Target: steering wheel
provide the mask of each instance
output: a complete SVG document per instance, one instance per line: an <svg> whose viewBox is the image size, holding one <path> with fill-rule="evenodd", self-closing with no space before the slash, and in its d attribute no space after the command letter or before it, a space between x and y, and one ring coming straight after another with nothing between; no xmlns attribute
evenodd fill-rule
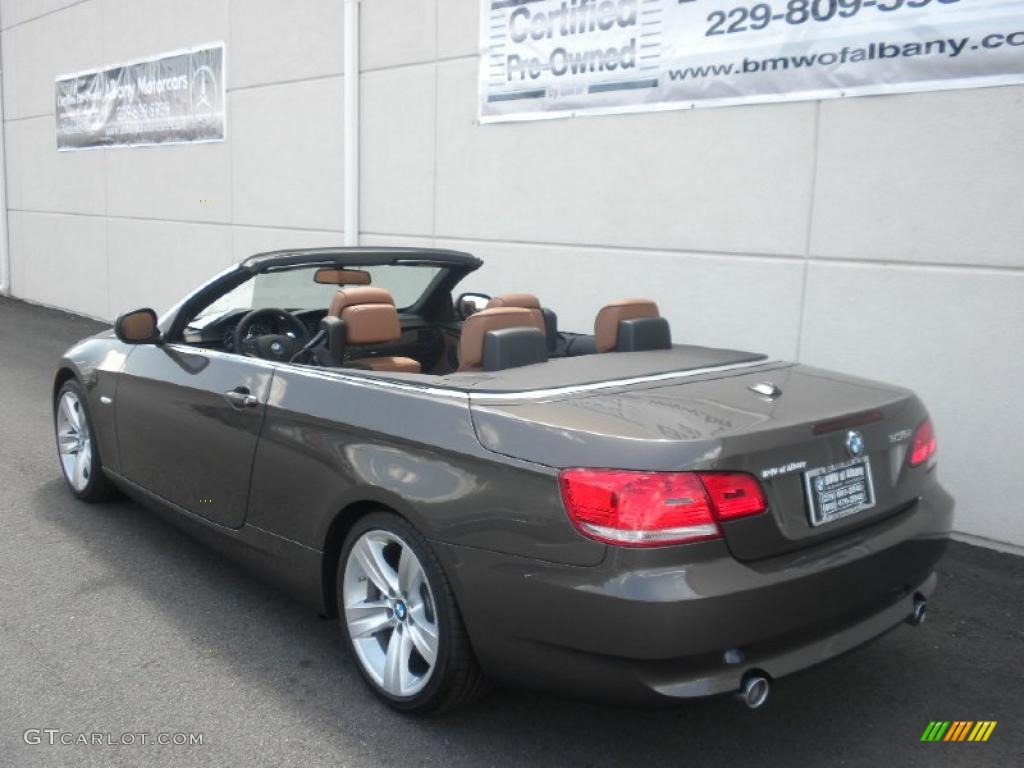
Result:
<svg viewBox="0 0 1024 768"><path fill-rule="evenodd" d="M236 326L233 335L234 350L244 355L275 361L287 361L301 349L308 336L307 328L296 315L279 308L263 308L251 311L242 318ZM273 321L275 326L285 332L249 336L250 329L262 321Z"/></svg>

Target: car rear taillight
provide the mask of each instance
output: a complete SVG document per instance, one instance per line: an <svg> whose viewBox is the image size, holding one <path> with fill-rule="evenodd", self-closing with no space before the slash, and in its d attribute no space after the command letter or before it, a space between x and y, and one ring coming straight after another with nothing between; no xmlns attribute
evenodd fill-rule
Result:
<svg viewBox="0 0 1024 768"><path fill-rule="evenodd" d="M909 462L912 467L918 466L932 459L937 451L937 443L931 418L927 418L919 426L913 436Z"/></svg>
<svg viewBox="0 0 1024 768"><path fill-rule="evenodd" d="M719 520L727 520L757 514L763 511L767 506L760 484L753 476L743 473L699 473L700 478L709 495Z"/></svg>
<svg viewBox="0 0 1024 768"><path fill-rule="evenodd" d="M767 507L757 479L743 473L648 472L578 468L560 471L559 479L564 505L573 524L588 537L618 546L647 547L698 541L721 537L718 522L760 513Z"/></svg>

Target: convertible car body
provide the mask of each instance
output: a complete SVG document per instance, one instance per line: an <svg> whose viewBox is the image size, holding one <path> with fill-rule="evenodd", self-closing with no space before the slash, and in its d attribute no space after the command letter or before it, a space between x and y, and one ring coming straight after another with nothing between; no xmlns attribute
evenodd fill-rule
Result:
<svg viewBox="0 0 1024 768"><path fill-rule="evenodd" d="M689 698L733 692L755 707L765 701L771 680L838 655L901 624L921 622L951 526L953 501L936 481L934 432L923 403L909 390L736 350L677 344L654 302L628 298L597 308L593 335L560 332L555 312L529 294L455 296L455 287L481 263L468 254L428 249L322 249L257 254L211 280L158 320L149 309L121 315L114 330L79 342L58 363L52 392L59 456L71 492L91 502L119 490L147 503L211 544L269 577L327 616L339 616L345 638L371 688L395 708L427 710L454 706L481 694L490 680L621 699Z"/></svg>

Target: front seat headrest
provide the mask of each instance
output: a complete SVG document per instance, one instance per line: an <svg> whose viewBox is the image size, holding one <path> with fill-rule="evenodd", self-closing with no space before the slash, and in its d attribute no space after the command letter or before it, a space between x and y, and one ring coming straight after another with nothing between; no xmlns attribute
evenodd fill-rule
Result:
<svg viewBox="0 0 1024 768"><path fill-rule="evenodd" d="M596 351L600 353L614 351L635 351L643 349L658 349L671 347L671 343L667 320L661 318L656 302L648 299L637 298L614 301L602 308L595 319L594 334ZM629 343L623 344L624 336Z"/></svg>
<svg viewBox="0 0 1024 768"><path fill-rule="evenodd" d="M485 336L488 332L511 328L521 328L534 329L540 333L543 340L544 326L538 315L525 308L496 307L483 310L472 315L464 322L459 345L459 371L480 370L483 365Z"/></svg>
<svg viewBox="0 0 1024 768"><path fill-rule="evenodd" d="M332 299L328 314L339 318L345 308L356 305L373 304L385 304L394 307L395 302L390 292L385 289L377 287L353 287L338 290Z"/></svg>
<svg viewBox="0 0 1024 768"><path fill-rule="evenodd" d="M351 344L378 344L395 342L401 339L401 329L398 314L394 307L388 304L360 304L346 307L341 313L340 318L345 321L346 333L346 343Z"/></svg>
<svg viewBox="0 0 1024 768"><path fill-rule="evenodd" d="M350 344L377 344L398 341L401 337L401 329L393 298L389 291L376 287L357 287L338 290L332 300L328 315L342 319L345 324L345 343Z"/></svg>

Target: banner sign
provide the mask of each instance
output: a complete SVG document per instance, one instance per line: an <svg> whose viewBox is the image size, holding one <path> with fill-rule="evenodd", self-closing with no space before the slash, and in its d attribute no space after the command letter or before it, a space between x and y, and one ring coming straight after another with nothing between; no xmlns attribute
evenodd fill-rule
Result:
<svg viewBox="0 0 1024 768"><path fill-rule="evenodd" d="M604 113L648 111L1024 83L1024 2L1020 0L481 0L480 120L486 122Z"/></svg>
<svg viewBox="0 0 1024 768"><path fill-rule="evenodd" d="M55 112L58 151L107 147L224 141L226 128L225 113L224 44L219 43L117 66L57 77L56 83Z"/></svg>

